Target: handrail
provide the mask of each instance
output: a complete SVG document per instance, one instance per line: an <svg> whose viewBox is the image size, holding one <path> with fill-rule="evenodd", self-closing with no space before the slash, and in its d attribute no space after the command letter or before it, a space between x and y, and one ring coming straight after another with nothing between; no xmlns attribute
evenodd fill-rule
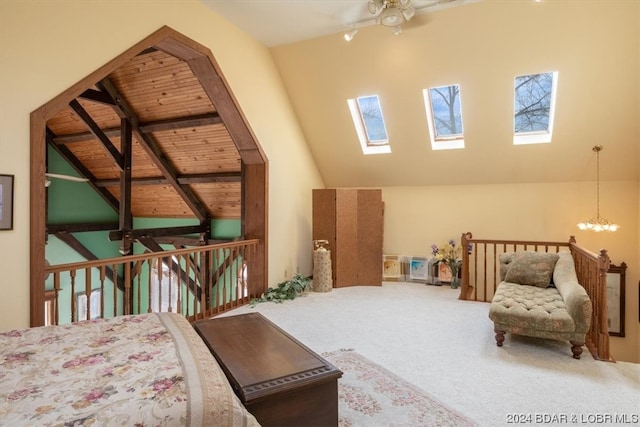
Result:
<svg viewBox="0 0 640 427"><path fill-rule="evenodd" d="M47 324L58 324L107 317L156 311L173 311L183 314L190 322L249 303L250 299L257 297L264 292L265 283L249 283L247 271L249 261L255 254L261 240L251 239L190 248L171 250L82 262L45 266L45 275L53 275L52 286L45 301L48 315ZM162 301L169 306L162 307Z"/></svg>
<svg viewBox="0 0 640 427"><path fill-rule="evenodd" d="M610 265L610 260L607 251L603 249L597 254L579 246L573 235L567 242L545 241L530 241L487 239L474 239L472 233L468 232L461 235L461 247L470 249L462 252L462 275L459 299L486 302L490 302L501 280L499 257L502 253L520 250L529 250L541 252L559 252L561 248L568 248L573 257L578 281L585 289L592 303L592 316L590 328L587 334L587 346L595 359L613 361L609 347L607 304L607 271Z"/></svg>

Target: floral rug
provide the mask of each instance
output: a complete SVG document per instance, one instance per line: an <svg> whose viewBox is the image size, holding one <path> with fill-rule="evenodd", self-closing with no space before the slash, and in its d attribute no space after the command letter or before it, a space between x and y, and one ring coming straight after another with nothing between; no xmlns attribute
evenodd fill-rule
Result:
<svg viewBox="0 0 640 427"><path fill-rule="evenodd" d="M340 369L344 373L338 382L339 408L339 427L378 426L476 426L474 422L446 406L422 390L412 385L381 366L350 350L340 350L335 352L323 353L323 357Z"/></svg>

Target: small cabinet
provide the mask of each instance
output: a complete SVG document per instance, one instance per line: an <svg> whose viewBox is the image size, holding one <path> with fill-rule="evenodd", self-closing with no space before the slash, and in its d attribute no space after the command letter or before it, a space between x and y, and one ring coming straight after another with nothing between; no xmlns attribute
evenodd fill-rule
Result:
<svg viewBox="0 0 640 427"><path fill-rule="evenodd" d="M383 208L381 189L314 189L313 194L313 240L328 240L328 248L331 252L333 287L365 285L381 286L382 282Z"/></svg>

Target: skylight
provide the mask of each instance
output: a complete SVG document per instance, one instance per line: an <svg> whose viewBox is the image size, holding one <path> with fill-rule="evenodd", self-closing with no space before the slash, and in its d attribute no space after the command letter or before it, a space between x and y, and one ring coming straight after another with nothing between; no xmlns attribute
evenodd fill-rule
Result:
<svg viewBox="0 0 640 427"><path fill-rule="evenodd" d="M347 100L347 101L358 137L364 154L379 154L391 152L386 128L378 95L371 95Z"/></svg>
<svg viewBox="0 0 640 427"><path fill-rule="evenodd" d="M457 149L464 148L464 133L461 106L460 88L459 85L450 85L424 89L423 94L432 148L433 150L450 149Z"/></svg>
<svg viewBox="0 0 640 427"><path fill-rule="evenodd" d="M520 76L515 78L514 91L514 145L524 144L545 143L551 142L552 136L555 107L557 80L557 71L545 73Z"/></svg>

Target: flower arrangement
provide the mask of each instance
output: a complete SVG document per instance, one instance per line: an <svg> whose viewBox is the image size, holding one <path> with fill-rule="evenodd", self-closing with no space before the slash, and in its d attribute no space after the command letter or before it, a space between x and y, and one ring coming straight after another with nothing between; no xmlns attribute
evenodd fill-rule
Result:
<svg viewBox="0 0 640 427"><path fill-rule="evenodd" d="M457 288L459 285L458 275L462 262L461 256L462 252L462 248L456 245L455 240L451 239L448 242L440 247L434 244L431 245L432 254L436 259L435 265L442 263L450 267L452 277L451 284L452 288Z"/></svg>

